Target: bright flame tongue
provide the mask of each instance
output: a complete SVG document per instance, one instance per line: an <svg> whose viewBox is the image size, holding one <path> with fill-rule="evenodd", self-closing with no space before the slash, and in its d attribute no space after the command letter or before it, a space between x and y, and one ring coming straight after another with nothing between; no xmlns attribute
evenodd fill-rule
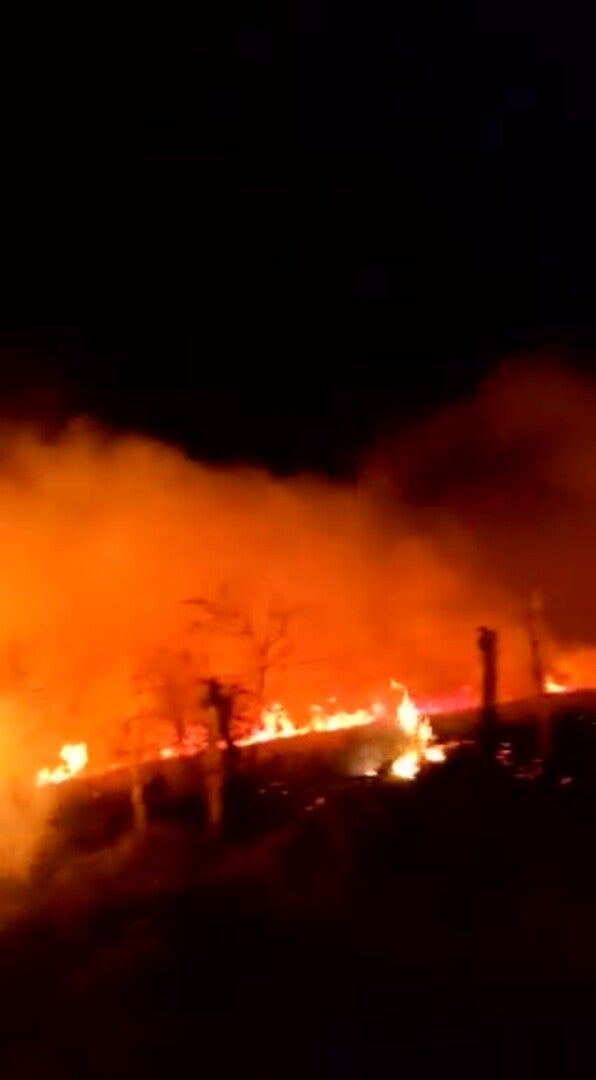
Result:
<svg viewBox="0 0 596 1080"><path fill-rule="evenodd" d="M421 718L418 710L411 699L406 689L404 687L404 694L401 702L397 709L396 716L398 725L404 733L409 737L414 737L418 734L422 724L426 724L430 730L430 724Z"/></svg>
<svg viewBox="0 0 596 1080"><path fill-rule="evenodd" d="M428 718L422 715L410 697L406 688L403 686L403 697L396 711L396 719L397 725L408 739L415 744L398 757L391 766L392 775L402 780L413 780L419 772L423 762L438 763L445 760L445 752L443 748L432 744L434 736L431 724ZM392 680L391 685L392 689L399 689L399 684Z"/></svg>
<svg viewBox="0 0 596 1080"><path fill-rule="evenodd" d="M84 768L88 761L88 756L86 742L77 744L67 744L61 749L60 754L64 764L60 765L53 769L43 768L37 773L37 786L44 786L50 784L58 784L70 779Z"/></svg>

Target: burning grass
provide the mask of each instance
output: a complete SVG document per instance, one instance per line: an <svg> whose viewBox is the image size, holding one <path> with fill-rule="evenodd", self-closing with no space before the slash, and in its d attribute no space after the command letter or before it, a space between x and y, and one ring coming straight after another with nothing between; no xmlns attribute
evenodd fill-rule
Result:
<svg viewBox="0 0 596 1080"><path fill-rule="evenodd" d="M424 763L436 764L445 760L445 749L435 743L435 738L430 720L422 715L405 687L391 679L390 690L399 692L401 698L392 717L387 703L377 702L367 709L359 709L352 713L341 711L326 712L321 706L312 706L310 723L298 727L281 704L275 704L262 712L260 725L249 735L237 740L238 748L246 748L280 740L294 739L314 734L328 734L360 728L376 723L391 724L395 730L396 740L406 747L392 765L392 775L402 779L414 779ZM53 769L45 767L37 772L37 785L41 787L63 783L86 770L88 763L87 745L83 743L64 746L59 753L64 762ZM200 754L207 744L208 733L202 727L189 742L161 748L158 755L163 760Z"/></svg>

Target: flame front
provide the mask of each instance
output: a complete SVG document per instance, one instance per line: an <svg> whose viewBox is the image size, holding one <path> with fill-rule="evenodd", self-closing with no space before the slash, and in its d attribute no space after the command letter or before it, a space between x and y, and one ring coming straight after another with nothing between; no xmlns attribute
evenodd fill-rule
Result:
<svg viewBox="0 0 596 1080"><path fill-rule="evenodd" d="M328 712L320 705L311 705L309 722L301 726L295 724L285 707L280 703L275 703L262 711L258 728L250 735L237 740L236 745L244 747L275 740L299 737L314 733L325 733L365 726L380 720L387 720L389 712L387 705L377 701L367 709L363 708L350 712L344 711ZM439 763L445 760L445 749L434 742L434 734L429 719L421 714L405 687L392 680L390 686L392 690L400 689L402 696L395 713L395 725L406 741L407 747L394 761L390 772L399 779L410 780L416 777L424 763ZM53 768L43 768L38 771L36 781L38 786L63 783L81 772L88 764L87 743L65 744L59 752L63 763ZM206 733L200 728L192 740L173 746L162 747L158 752L158 758L167 759L200 753L206 747Z"/></svg>
<svg viewBox="0 0 596 1080"><path fill-rule="evenodd" d="M282 704L276 703L262 711L259 726L252 734L237 740L237 746L247 746L270 741L276 739L303 736L313 732L329 732L367 725L380 718L384 711L377 703L368 709L359 709L352 712L342 711L327 713L321 705L312 705L310 709L310 720L302 725L297 725Z"/></svg>

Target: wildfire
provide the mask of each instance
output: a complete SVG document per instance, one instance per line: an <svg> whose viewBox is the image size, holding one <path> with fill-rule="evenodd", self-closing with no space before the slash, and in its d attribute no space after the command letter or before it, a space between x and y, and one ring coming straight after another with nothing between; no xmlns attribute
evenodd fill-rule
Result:
<svg viewBox="0 0 596 1080"><path fill-rule="evenodd" d="M381 702L375 702L367 709L361 708L352 712L342 711L328 712L320 705L311 705L309 722L298 726L281 703L275 703L262 711L259 726L252 734L236 741L238 746L245 747L274 740L300 737L313 733L325 733L365 726L380 720L391 720L388 707ZM438 763L445 760L445 749L434 742L434 735L430 721L416 706L405 687L393 680L390 684L392 690L400 690L402 697L393 717L396 727L406 740L407 748L393 763L390 773L399 779L410 780L416 777L424 763ZM59 753L63 763L53 769L45 768L38 771L36 781L38 786L63 783L82 771L88 764L87 743L65 744ZM161 748L157 755L163 760L200 753L206 746L206 734L200 727L187 742Z"/></svg>
<svg viewBox="0 0 596 1080"><path fill-rule="evenodd" d="M63 764L57 766L53 769L45 768L40 769L37 774L37 786L44 786L51 784L58 784L70 779L82 770L88 764L88 755L86 742L75 744L66 744L60 751L59 755L62 760Z"/></svg>

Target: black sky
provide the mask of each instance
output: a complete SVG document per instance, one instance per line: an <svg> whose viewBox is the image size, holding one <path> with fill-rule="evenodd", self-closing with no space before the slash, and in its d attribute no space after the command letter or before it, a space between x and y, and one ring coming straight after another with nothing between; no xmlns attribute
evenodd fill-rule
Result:
<svg viewBox="0 0 596 1080"><path fill-rule="evenodd" d="M264 461L281 470L305 466L340 472L351 467L359 448L385 425L423 412L472 388L497 359L515 350L577 345L590 358L596 331L596 74L593 32L564 33L555 18L549 30L542 7L521 20L518 8L484 4L427 18L423 27L405 29L392 6L359 9L300 1L245 15L236 7L208 4L189 20L73 23L72 18L4 36L1 84L0 386L4 411L57 417L85 409L118 426L138 428L181 443L196 455Z"/></svg>

